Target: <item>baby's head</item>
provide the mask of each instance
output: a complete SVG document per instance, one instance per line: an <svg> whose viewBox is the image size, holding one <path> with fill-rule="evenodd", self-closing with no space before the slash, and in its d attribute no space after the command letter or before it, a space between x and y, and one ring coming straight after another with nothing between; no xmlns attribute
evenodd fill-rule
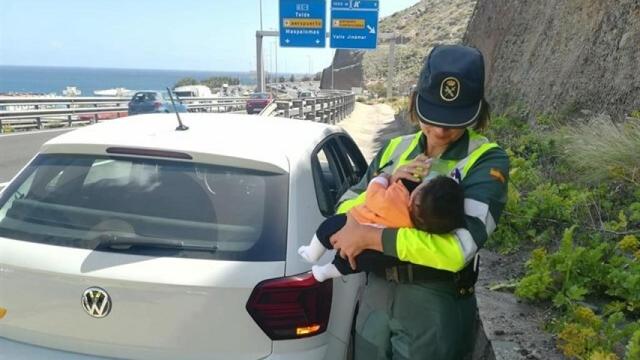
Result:
<svg viewBox="0 0 640 360"><path fill-rule="evenodd" d="M453 179L445 176L438 176L430 181L419 186L411 193L410 212L410 216L415 228L435 234L441 234L448 233L456 229L464 226L464 192L462 186Z"/></svg>

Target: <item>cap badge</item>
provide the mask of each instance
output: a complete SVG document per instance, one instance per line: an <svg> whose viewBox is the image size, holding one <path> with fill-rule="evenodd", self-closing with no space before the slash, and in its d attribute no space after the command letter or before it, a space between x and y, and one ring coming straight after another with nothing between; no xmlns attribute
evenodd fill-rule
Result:
<svg viewBox="0 0 640 360"><path fill-rule="evenodd" d="M443 80L441 84L440 94L441 98L445 101L454 101L458 97L460 90L460 84L457 78L452 77L448 77Z"/></svg>

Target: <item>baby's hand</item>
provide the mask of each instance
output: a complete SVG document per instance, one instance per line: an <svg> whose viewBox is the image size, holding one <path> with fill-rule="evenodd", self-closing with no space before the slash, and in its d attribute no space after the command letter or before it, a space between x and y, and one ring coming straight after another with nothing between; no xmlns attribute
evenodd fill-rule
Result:
<svg viewBox="0 0 640 360"><path fill-rule="evenodd" d="M397 168L393 175L391 179L392 182L395 182L401 179L405 179L411 181L421 182L424 177L428 174L430 169L432 160L425 155L421 154L414 159L410 162L404 165Z"/></svg>

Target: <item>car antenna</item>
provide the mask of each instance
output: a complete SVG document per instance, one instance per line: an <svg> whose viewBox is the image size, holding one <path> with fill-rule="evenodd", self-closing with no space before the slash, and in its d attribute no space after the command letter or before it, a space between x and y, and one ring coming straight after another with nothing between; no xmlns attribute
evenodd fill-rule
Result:
<svg viewBox="0 0 640 360"><path fill-rule="evenodd" d="M184 131L189 129L189 127L184 125L181 120L180 116L175 104L173 97L172 92L168 86L167 89L171 101L176 115L179 123L179 126L174 130L179 131Z"/></svg>

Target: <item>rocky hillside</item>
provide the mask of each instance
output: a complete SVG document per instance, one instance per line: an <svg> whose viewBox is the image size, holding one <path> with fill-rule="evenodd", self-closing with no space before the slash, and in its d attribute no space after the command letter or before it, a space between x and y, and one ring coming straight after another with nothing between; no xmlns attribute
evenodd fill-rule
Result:
<svg viewBox="0 0 640 360"><path fill-rule="evenodd" d="M640 0L513 1L505 0L479 0L463 41L478 47L486 56L488 98L498 112L513 104L520 104L532 116L540 114L569 114L578 110L596 112L605 112L618 118L640 109Z"/></svg>
<svg viewBox="0 0 640 360"><path fill-rule="evenodd" d="M404 93L415 83L424 59L435 44L446 44L459 43L464 35L467 24L473 12L476 0L423 0L409 8L382 19L379 24L379 31L393 33L400 35L400 45L396 46L395 67L396 71L395 90ZM366 53L363 60L365 83L369 83L386 79L388 67L388 45L383 42L377 50Z"/></svg>
<svg viewBox="0 0 640 360"><path fill-rule="evenodd" d="M434 44L442 44L459 43L464 35L466 27L474 8L476 0L422 0L415 5L380 20L379 25L379 32L395 33L398 37L395 55L395 64L396 74L394 84L395 93L406 93L416 80L424 58L429 52ZM378 49L366 52L338 50L334 59L334 88L345 89L364 86L371 87L376 83L381 84L387 79L389 47L388 42L379 40ZM323 72L323 87L329 88L330 67ZM339 85L336 81L339 72L341 79ZM352 59L345 63L344 59Z"/></svg>

